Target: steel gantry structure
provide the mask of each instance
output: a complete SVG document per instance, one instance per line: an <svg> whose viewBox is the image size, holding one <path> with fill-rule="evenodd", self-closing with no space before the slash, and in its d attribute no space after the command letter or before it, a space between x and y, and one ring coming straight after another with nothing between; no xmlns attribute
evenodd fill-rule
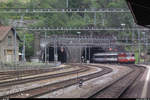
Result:
<svg viewBox="0 0 150 100"><path fill-rule="evenodd" d="M149 29L145 28L139 28L133 27L135 28L128 28L122 27L124 28L118 27L120 28L116 27L96 27L96 13L130 13L130 10L122 8L111 8L95 9L96 8L92 9L83 9L85 8L77 9L72 9L68 8L68 3L66 3L67 8L63 9L57 9L41 8L32 8L34 9L26 8L0 8L0 13L6 14L4 13L11 14L11 13L18 14L29 14L36 13L34 14L40 13L38 14L49 13L94 13L94 23L93 21L94 27L77 27L79 28L73 27L29 27L31 28L27 27L16 27L16 29L26 30L33 31L149 31ZM132 46L135 44L131 43L133 44L128 43L130 44L125 43L124 45L132 45ZM109 43L109 45L113 45L113 43ZM100 43L96 44L94 44L98 46L99 44ZM76 45L81 45L80 43ZM139 43L139 45L143 45L141 44ZM108 44L103 44L106 45ZM46 53L46 50L45 51Z"/></svg>
<svg viewBox="0 0 150 100"><path fill-rule="evenodd" d="M84 46L86 45L93 46L91 45L95 46L99 46L104 45L102 46L108 46L109 44L122 45L138 45L138 42L140 39L141 43L139 44L144 45L145 45L146 40L145 40L146 38L141 39L143 38L134 39L134 40L127 38L129 39L121 38L122 39L116 38L117 39L111 38L107 38L106 36L106 38L98 36L96 37L91 37L88 35L81 35L79 39L76 35L69 35L71 36L65 35L59 35L61 36L54 35L50 35L52 36L48 36L46 37L47 43L45 44L54 45L54 41L55 43L57 40L57 44L60 46L63 45L61 46L65 45L72 46L72 44L76 45L77 46ZM41 43L45 42L45 36L41 35L40 37L41 39ZM80 40L80 42L76 42L75 41L79 40L78 41ZM150 45L148 42L146 45ZM71 42L72 41L73 41L75 42ZM107 48L109 47L105 47ZM91 42L92 41L94 42Z"/></svg>
<svg viewBox="0 0 150 100"><path fill-rule="evenodd" d="M58 27L54 28L50 27L35 27L31 28L25 27L17 27L17 29L20 29L32 31L60 31L58 30L63 31L63 30L66 31L64 30L68 31L66 30L75 31L91 31L89 30L94 31L105 31L103 30L108 31L125 31L123 30L130 31L138 30L143 31L149 31L150 29L146 28L123 28L109 27L84 27L86 28L80 27L77 28L73 27Z"/></svg>
<svg viewBox="0 0 150 100"><path fill-rule="evenodd" d="M0 13L14 13L18 14L27 13L74 13L72 12L77 13L129 13L130 11L130 10L123 8L105 8L99 9L95 8L91 9L87 9L83 8L79 9L73 9L69 8L63 9L57 9L43 8L32 8L34 9L26 8L0 8Z"/></svg>
<svg viewBox="0 0 150 100"><path fill-rule="evenodd" d="M116 38L105 37L105 38L102 36L92 37L89 35L81 35L80 38L76 35L57 35L59 36L53 35L47 36L47 41L46 41L47 46L46 46L47 48L52 47L54 48L54 58L56 54L58 56L57 52L57 48L60 47L65 47L69 49L73 48L74 51L75 49L79 48L82 50L78 50L78 53L80 54L80 58L82 53L85 48L85 51L86 51L87 47L88 49L94 47L98 47L99 49L99 47L106 51L109 51L109 48L113 48L113 50L117 49L118 51L122 51L124 47L125 48L127 46L131 47L134 46L134 48L139 47L139 45L142 46L146 46L146 47L150 45L147 40L144 39L146 38L141 38L135 39L133 40L128 38L128 40L124 39L118 39L120 38L114 39ZM40 40L41 42L39 43L43 44L45 41L45 36L43 35L40 36ZM133 51L133 47L131 51L132 53ZM86 54L87 52L85 52L85 53L86 56ZM45 55L47 55L46 52ZM44 48L43 51L44 53ZM71 52L70 54L72 54ZM89 51L90 53L90 50Z"/></svg>

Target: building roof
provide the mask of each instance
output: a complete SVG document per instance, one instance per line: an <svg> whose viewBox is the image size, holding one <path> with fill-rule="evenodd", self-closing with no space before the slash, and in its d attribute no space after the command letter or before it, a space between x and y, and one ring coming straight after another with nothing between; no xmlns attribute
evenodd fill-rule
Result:
<svg viewBox="0 0 150 100"><path fill-rule="evenodd" d="M143 26L148 27L150 28L150 18L149 20L150 16L150 1L148 0L126 0L129 8L134 18L135 22L139 25Z"/></svg>
<svg viewBox="0 0 150 100"><path fill-rule="evenodd" d="M0 25L0 41L2 41L8 34L10 30L12 30L14 34L15 30L10 26L4 26ZM17 34L17 38L20 42L21 41L18 35Z"/></svg>

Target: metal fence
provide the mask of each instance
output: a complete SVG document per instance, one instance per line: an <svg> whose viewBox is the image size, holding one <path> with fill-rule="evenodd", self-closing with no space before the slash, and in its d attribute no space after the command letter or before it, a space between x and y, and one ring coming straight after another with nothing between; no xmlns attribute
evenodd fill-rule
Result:
<svg viewBox="0 0 150 100"><path fill-rule="evenodd" d="M41 63L29 62L31 63L27 62L17 62L16 64L12 63L4 63L0 62L0 72L7 71L11 71L16 70L20 71L21 70L31 70L36 69L34 70L39 69L47 69L51 68L56 67L56 64L52 63ZM59 63L57 63L57 66L61 64Z"/></svg>

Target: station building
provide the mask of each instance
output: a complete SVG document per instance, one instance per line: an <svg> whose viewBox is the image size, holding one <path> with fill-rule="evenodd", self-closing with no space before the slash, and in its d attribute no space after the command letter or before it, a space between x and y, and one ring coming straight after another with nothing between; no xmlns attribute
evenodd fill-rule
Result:
<svg viewBox="0 0 150 100"><path fill-rule="evenodd" d="M15 40L15 29L14 29L10 26L6 26L0 25L0 62L7 63L5 62L10 63L14 61L15 53L15 44L14 46ZM19 41L21 41L18 35L17 36L16 51L16 61L19 61Z"/></svg>

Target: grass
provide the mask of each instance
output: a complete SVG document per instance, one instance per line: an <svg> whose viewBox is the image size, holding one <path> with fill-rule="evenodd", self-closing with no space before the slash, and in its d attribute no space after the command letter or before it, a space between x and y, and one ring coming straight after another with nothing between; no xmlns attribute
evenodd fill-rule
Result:
<svg viewBox="0 0 150 100"><path fill-rule="evenodd" d="M137 64L138 62L139 52L135 52L135 59L136 59L135 63ZM144 62L144 59L140 58L140 62Z"/></svg>

